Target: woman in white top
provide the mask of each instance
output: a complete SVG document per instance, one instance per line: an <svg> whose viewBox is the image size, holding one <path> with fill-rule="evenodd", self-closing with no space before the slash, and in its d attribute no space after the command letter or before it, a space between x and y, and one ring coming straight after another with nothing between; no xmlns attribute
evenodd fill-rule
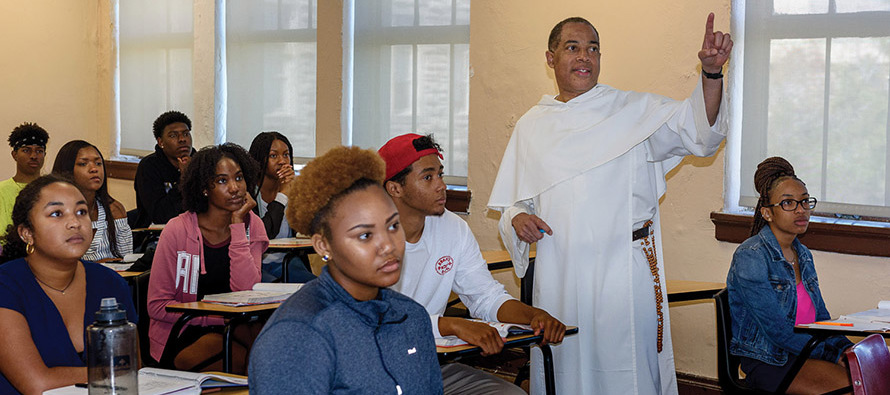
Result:
<svg viewBox="0 0 890 395"><path fill-rule="evenodd" d="M83 140L73 140L63 146L56 157L53 167L52 172L70 178L81 191L86 199L88 207L94 235L91 244L82 259L92 261L98 261L121 258L132 252L132 233L127 221L127 215L125 207L109 195L107 189L107 181L104 165L104 159L97 147Z"/></svg>
<svg viewBox="0 0 890 395"><path fill-rule="evenodd" d="M257 203L254 212L262 219L266 232L270 239L293 237L295 234L284 215L288 203L287 190L295 176L292 160L293 149L287 137L277 131L259 133L252 142L249 151L250 156L259 164L261 176L253 196ZM287 255L282 252L264 253L262 267L264 283L273 281L282 276L282 261ZM315 275L310 272L299 257L293 256L287 264L289 282L304 283L314 279Z"/></svg>

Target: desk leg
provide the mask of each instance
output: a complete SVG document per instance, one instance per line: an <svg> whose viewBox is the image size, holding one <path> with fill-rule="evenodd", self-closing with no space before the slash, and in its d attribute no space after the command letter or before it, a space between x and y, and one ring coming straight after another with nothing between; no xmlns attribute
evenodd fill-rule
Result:
<svg viewBox="0 0 890 395"><path fill-rule="evenodd" d="M232 359L232 331L235 326L235 319L231 319L225 326L224 331L224 346L223 369L224 373L232 373L232 367L231 369Z"/></svg>
<svg viewBox="0 0 890 395"><path fill-rule="evenodd" d="M545 379L545 384L546 394L550 395L554 395L556 393L555 386L555 382L553 362L552 351L549 345L541 345L540 348L542 352L543 356L544 369Z"/></svg>
<svg viewBox="0 0 890 395"><path fill-rule="evenodd" d="M804 347L795 362L785 376L777 389L776 393L783 394L785 393L796 376L810 355L812 351L819 342L824 341L827 337L817 335L813 335Z"/></svg>
<svg viewBox="0 0 890 395"><path fill-rule="evenodd" d="M282 283L288 283L289 277L288 263L292 256L297 255L292 251L288 251L290 252L287 252L283 259L281 264L282 266Z"/></svg>
<svg viewBox="0 0 890 395"><path fill-rule="evenodd" d="M179 351L178 341L179 335L186 323L196 316L189 313L183 313L174 324L168 336L168 339L159 362L160 367L168 369L175 369L174 360Z"/></svg>

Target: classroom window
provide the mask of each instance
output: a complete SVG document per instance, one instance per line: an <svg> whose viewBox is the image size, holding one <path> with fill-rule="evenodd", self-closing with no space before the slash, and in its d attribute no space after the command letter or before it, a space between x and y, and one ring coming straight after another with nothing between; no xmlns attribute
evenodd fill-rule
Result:
<svg viewBox="0 0 890 395"><path fill-rule="evenodd" d="M353 145L376 149L392 137L410 132L425 134L432 133L445 152L445 174L466 178L468 147L469 72L469 0L362 0L354 2L353 73L346 78L352 83L351 128L348 132Z"/></svg>
<svg viewBox="0 0 890 395"><path fill-rule="evenodd" d="M316 55L316 0L226 0L227 96L226 140L248 147L258 132L275 130L287 136L294 148L292 155L299 157L315 157Z"/></svg>
<svg viewBox="0 0 890 395"><path fill-rule="evenodd" d="M820 200L816 211L856 216L890 217L890 111L890 29L887 21L890 16L890 1L784 0L748 2L735 0L733 4L734 26L744 25L744 36L733 33L737 37L733 82L736 97L741 97L740 106L734 107L735 123L728 147L727 176L729 180L726 205L729 211L755 207L757 196L752 180L757 164L766 157L783 156L794 165L798 176L806 182L810 194Z"/></svg>
<svg viewBox="0 0 890 395"><path fill-rule="evenodd" d="M118 22L120 30L120 153L140 156L151 152L155 144L151 128L154 119L166 110L175 109L186 113L195 122L203 115L194 113L195 101L214 103L215 130L202 132L213 142L229 141L248 147L256 134L262 131L276 130L288 136L298 157L313 157L315 153L316 37L316 0L217 0L213 4L176 0L128 0L120 2ZM206 54L215 52L214 44L223 47L225 56L214 56L214 69L223 71L214 76L215 92L196 92L192 82L194 53ZM192 31L196 12L199 18L217 18L214 40L197 40ZM214 14L224 10L226 16Z"/></svg>
<svg viewBox="0 0 890 395"><path fill-rule="evenodd" d="M154 119L161 113L169 109L177 109L191 115L193 107L192 78L193 26L193 1L175 0L127 0L119 3L119 55L120 69L119 92L120 134L120 152L126 154L138 154L154 148L155 140L151 131Z"/></svg>

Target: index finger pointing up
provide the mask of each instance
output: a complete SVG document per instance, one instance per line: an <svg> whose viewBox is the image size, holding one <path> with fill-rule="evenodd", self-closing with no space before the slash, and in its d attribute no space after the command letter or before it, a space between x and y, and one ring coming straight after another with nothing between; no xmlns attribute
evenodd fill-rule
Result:
<svg viewBox="0 0 890 395"><path fill-rule="evenodd" d="M714 13L709 13L706 23L706 27L705 32L702 49L710 48L713 35L714 23Z"/></svg>

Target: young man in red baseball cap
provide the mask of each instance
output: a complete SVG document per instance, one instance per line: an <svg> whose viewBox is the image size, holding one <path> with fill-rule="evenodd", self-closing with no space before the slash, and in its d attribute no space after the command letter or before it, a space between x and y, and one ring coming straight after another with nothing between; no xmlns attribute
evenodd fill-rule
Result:
<svg viewBox="0 0 890 395"><path fill-rule="evenodd" d="M431 135L405 134L391 139L378 152L386 163L385 189L395 202L407 241L400 280L391 288L408 296L424 306L430 314L434 335L438 337L453 335L471 344L481 347L484 355L499 353L504 344L497 331L487 324L455 317L443 317L451 292L458 294L472 316L484 320L528 324L544 335L544 342L561 342L566 326L546 312L522 303L509 295L502 284L493 279L481 254L478 244L466 222L445 208L446 188L443 178L442 151ZM496 377L460 364L449 364L442 367L445 393L460 393L525 394L521 389Z"/></svg>

